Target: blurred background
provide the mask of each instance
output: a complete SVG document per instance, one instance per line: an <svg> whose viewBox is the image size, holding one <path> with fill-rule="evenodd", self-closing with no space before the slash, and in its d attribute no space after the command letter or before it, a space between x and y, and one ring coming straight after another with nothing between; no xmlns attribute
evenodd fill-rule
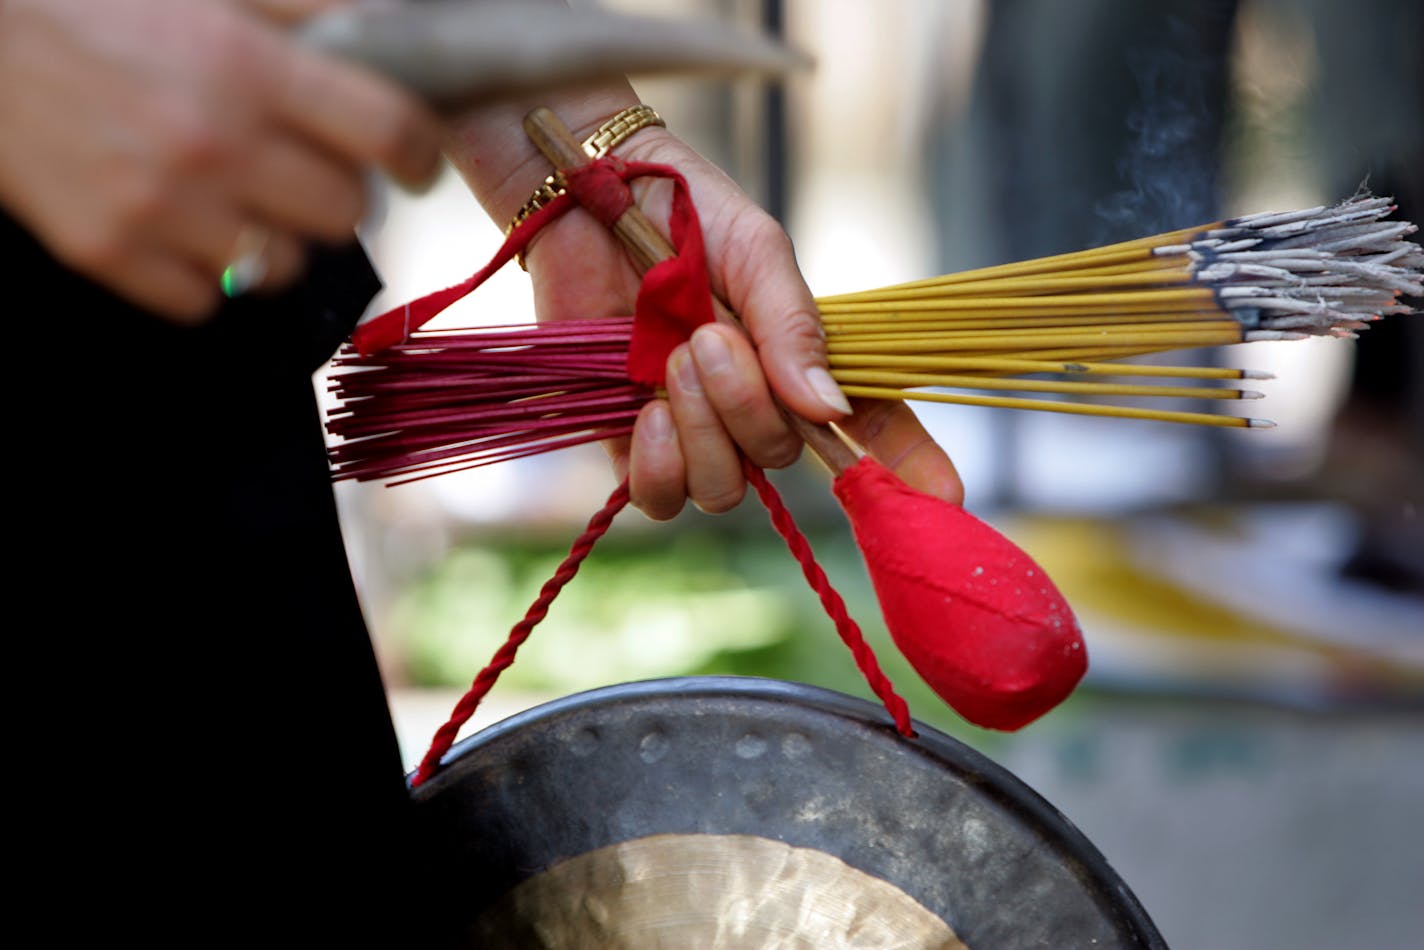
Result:
<svg viewBox="0 0 1424 950"><path fill-rule="evenodd" d="M1019 775L1088 835L1136 893L1173 947L1420 947L1424 925L1424 329L1418 317L1396 317L1357 339L1253 344L1182 356L1272 372L1250 414L1275 420L1276 429L1228 430L984 408L918 405L916 411L960 466L971 510L1019 543L1047 569L1079 614L1091 656L1085 684L1063 707L1014 735L970 728L928 692L894 651L845 521L814 459L773 475L822 562L918 718L971 744ZM815 69L777 88L753 81L634 81L677 133L723 167L788 227L812 291L823 295L1098 245L1241 214L1333 203L1363 186L1397 197L1401 219L1424 219L1424 6L1412 0L1176 0L1149 4L1116 0L608 0L603 6L663 16L714 19L777 35L816 58ZM524 707L592 687L660 676L715 672L777 677L869 696L844 648L754 498L720 518L689 510L668 525L625 512L497 686L466 733ZM601 449L589 447L404 486L338 485L350 556L389 683L407 762L413 763L615 483ZM363 236L388 285L371 313L461 280L488 258L503 237L451 174L419 198L388 190ZM526 274L512 266L439 319L449 326L533 320Z"/></svg>

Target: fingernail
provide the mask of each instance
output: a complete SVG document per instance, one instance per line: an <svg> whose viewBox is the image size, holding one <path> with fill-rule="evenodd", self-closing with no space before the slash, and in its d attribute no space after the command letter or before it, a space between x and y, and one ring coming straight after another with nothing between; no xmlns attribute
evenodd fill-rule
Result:
<svg viewBox="0 0 1424 950"><path fill-rule="evenodd" d="M655 404L647 410L642 421L644 438L649 441L661 443L668 441L673 431L669 411L666 405L660 404Z"/></svg>
<svg viewBox="0 0 1424 950"><path fill-rule="evenodd" d="M805 377L809 384L824 404L843 414L849 415L852 411L850 404L827 369L820 366L813 366L806 371Z"/></svg>
<svg viewBox="0 0 1424 950"><path fill-rule="evenodd" d="M720 335L714 332L704 331L694 333L691 339L691 345L698 368L704 372L711 374L719 373L728 368L731 362L730 350Z"/></svg>
<svg viewBox="0 0 1424 950"><path fill-rule="evenodd" d="M697 394L702 392L702 386L690 351L684 347L680 347L672 357L673 373L681 389L688 393Z"/></svg>

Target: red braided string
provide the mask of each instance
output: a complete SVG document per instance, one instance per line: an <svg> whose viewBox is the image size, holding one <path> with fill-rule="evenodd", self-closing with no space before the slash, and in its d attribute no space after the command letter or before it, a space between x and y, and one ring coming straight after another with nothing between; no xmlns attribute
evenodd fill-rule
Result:
<svg viewBox="0 0 1424 950"><path fill-rule="evenodd" d="M855 663L870 687L892 717L900 734L911 738L915 737L906 702L894 690L893 684L883 673L871 648L865 641L857 624L849 615L842 599L816 561L808 541L800 531L778 492L759 468L743 457L742 464L745 477L754 486L775 527L800 565L809 584L816 593L842 640L852 652Z"/></svg>
<svg viewBox="0 0 1424 950"><path fill-rule="evenodd" d="M364 353L397 343L432 316L479 285L527 243L533 232L577 200L608 226L632 203L625 179L642 173L674 178L676 185L671 223L674 243L682 253L662 267L703 260L699 226L682 177L667 167L608 161L574 171L569 181L571 197L565 195L518 227L488 265L465 282L383 315L352 337ZM629 500L629 486L626 478L591 520L553 576L544 584L538 597L458 703L448 720L438 729L413 778L412 787L420 786L436 772L462 726L469 720L559 594ZM915 737L905 701L897 695L839 596L829 582L780 497L761 471L743 458L743 470L769 512L772 523L798 562L870 687L881 700L902 735ZM640 294L633 346L662 334L680 343L692 327L711 318L705 274L658 278L664 300L649 291L651 271ZM658 375L667 353L661 351L655 362ZM667 327L655 324L660 317Z"/></svg>
<svg viewBox="0 0 1424 950"><path fill-rule="evenodd" d="M512 664L518 649L528 638L537 624L546 616L549 607L563 587L573 578L598 539L605 534L616 514L626 506L629 500L629 487L626 478L613 492L603 507L590 520L584 532L575 540L568 555L544 586L522 620L513 627L506 641L495 654L491 661L476 677L469 691L460 699L448 721L438 730L412 781L412 787L418 786L437 771L440 761L452 745L459 729L468 721L502 672Z"/></svg>
<svg viewBox="0 0 1424 950"><path fill-rule="evenodd" d="M668 352L699 324L712 320L701 231L685 178L670 166L648 163L626 163L610 155L582 167L564 171L569 188L515 227L488 263L464 281L386 311L357 327L350 340L360 353L367 356L406 340L414 331L483 284L491 276L526 248L540 229L575 206L581 205L608 227L634 202L626 180L647 176L669 178L674 182L673 206L669 219L670 236L677 255L654 266L645 277L635 310L636 320L651 325L641 336L652 334L656 345L665 345ZM643 356L641 352L649 346L636 333L630 354L630 368L637 381L659 384L666 354ZM668 344L661 335L670 332L683 334Z"/></svg>

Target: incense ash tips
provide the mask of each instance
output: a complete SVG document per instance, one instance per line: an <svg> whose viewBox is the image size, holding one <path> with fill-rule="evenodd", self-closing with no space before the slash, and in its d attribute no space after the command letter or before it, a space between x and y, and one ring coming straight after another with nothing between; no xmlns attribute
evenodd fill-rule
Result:
<svg viewBox="0 0 1424 950"><path fill-rule="evenodd" d="M1282 331L1318 335L1351 336L1384 315L1412 313L1416 308L1400 302L1401 296L1424 297L1424 248L1406 239L1418 230L1411 222L1385 220L1395 209L1390 198L1358 196L1335 205L1282 214L1260 214L1230 220L1186 244L1155 250L1157 256L1184 255L1191 260L1193 279L1214 289L1222 308L1246 327L1248 341L1258 332Z"/></svg>
<svg viewBox="0 0 1424 950"><path fill-rule="evenodd" d="M1333 206L1247 216L1093 249L958 273L869 291L820 298L834 375L851 397L891 398L1212 425L1264 428L1268 422L1218 413L1158 409L1140 404L1142 399L1236 400L1256 394L1215 385L1165 386L1146 380L1167 377L1203 381L1264 378L1254 371L1136 363L1134 357L1242 343L1299 340L1314 336L1353 337L1383 317L1416 312L1406 297L1424 297L1424 250L1408 238L1418 230L1408 221L1387 220L1396 209L1391 198L1358 195ZM1075 398L1045 399L1003 395L1004 390ZM1103 397L1136 397L1138 405L1107 405ZM1142 383L1103 382L1103 376L1146 377Z"/></svg>

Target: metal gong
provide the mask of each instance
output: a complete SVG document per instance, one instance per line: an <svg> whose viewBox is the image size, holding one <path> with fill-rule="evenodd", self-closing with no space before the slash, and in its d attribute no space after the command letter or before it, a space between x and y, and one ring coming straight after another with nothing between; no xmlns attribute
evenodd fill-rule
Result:
<svg viewBox="0 0 1424 950"><path fill-rule="evenodd" d="M596 690L549 703L487 728L452 748L442 769L413 792L420 816L442 844L446 905L464 946L487 948L903 948L1164 947L1143 908L1091 843L1052 806L1010 773L961 743L920 723L915 741L898 736L878 705L824 689L773 680L735 677L692 677L641 682Z"/></svg>

